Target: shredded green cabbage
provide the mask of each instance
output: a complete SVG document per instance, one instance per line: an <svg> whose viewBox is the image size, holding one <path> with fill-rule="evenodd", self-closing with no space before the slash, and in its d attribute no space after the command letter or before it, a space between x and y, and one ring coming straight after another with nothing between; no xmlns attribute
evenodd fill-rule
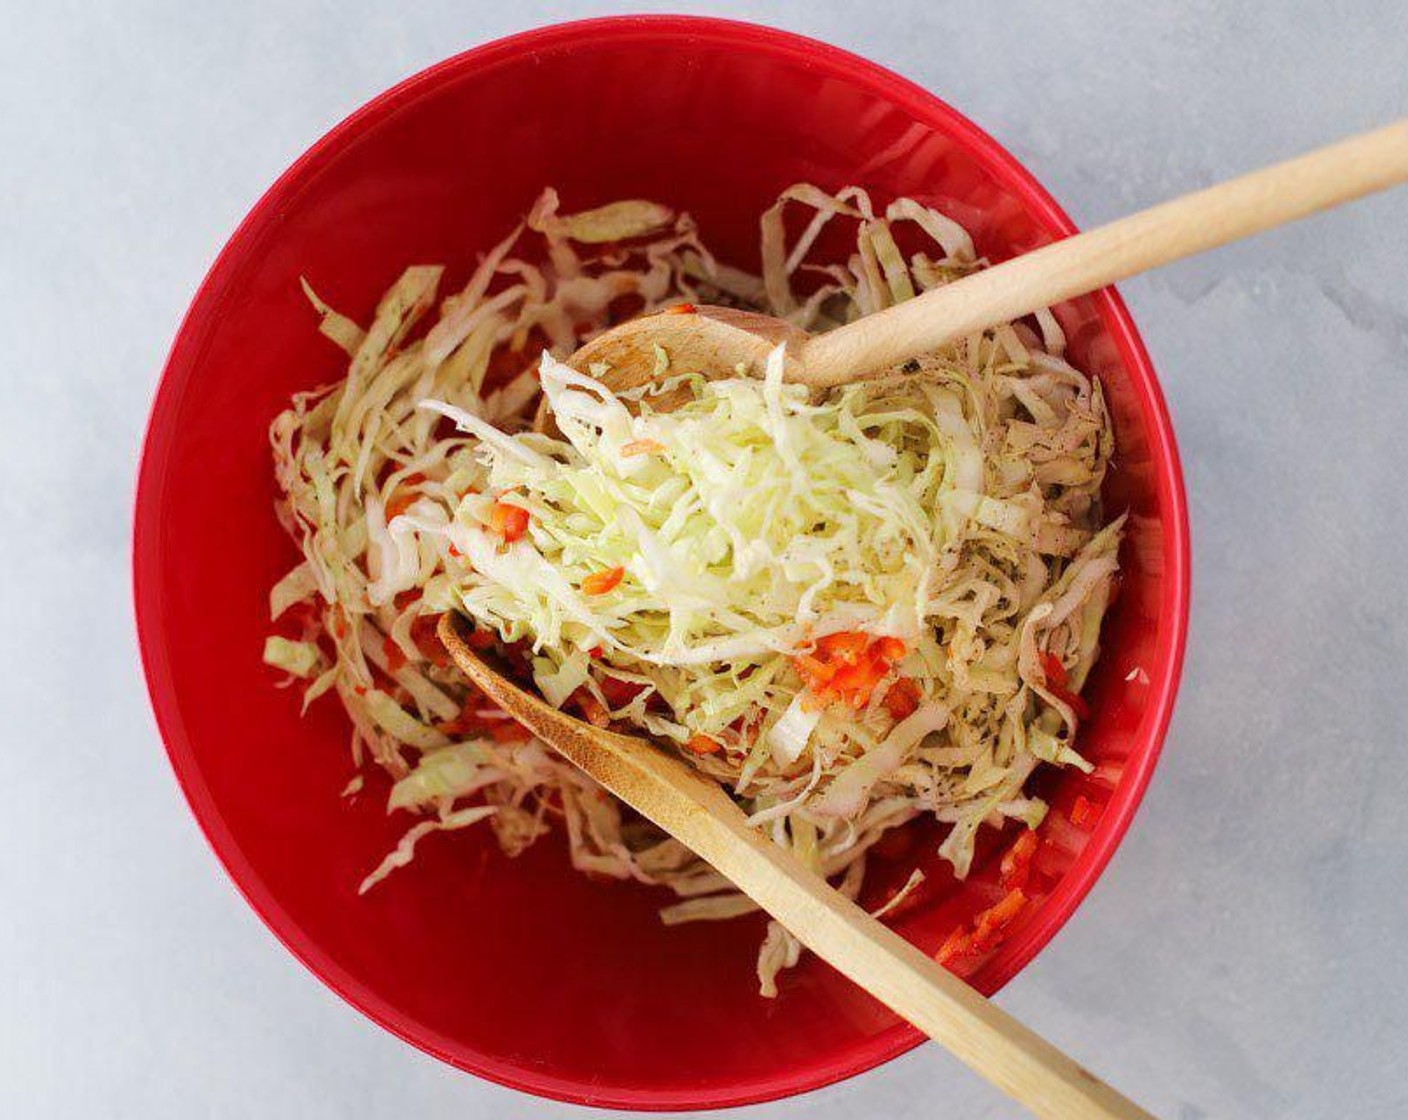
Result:
<svg viewBox="0 0 1408 1120"><path fill-rule="evenodd" d="M294 639L273 638L265 659L308 682L307 698L335 689L353 722L353 762L367 754L394 778L389 808L427 813L363 887L409 861L421 836L487 819L510 854L533 842L559 814L578 869L670 886L682 900L663 913L665 921L718 920L756 909L716 873L509 723L444 663L425 635L441 611L462 610L526 667L551 703L600 712L680 747L685 758L729 787L756 824L853 898L861 891L868 851L886 831L924 814L952 826L940 850L961 877L969 871L979 828L1013 818L1035 828L1046 808L1023 788L1038 763L1090 768L1076 749L1078 691L1092 666L1115 572L1122 519L1104 523L1098 494L1114 445L1100 385L1064 361L1061 328L1049 313L964 340L818 402L782 382L780 354L758 375L709 384L659 358L670 385L689 387L693 399L672 413L652 412L648 394L622 400L560 360L617 316L685 300L759 307L813 331L850 320L981 267L967 234L943 214L904 198L877 216L864 190L827 194L806 184L792 188L762 217L762 277L715 263L688 218L649 202L625 202L566 216L549 190L423 332L417 326L434 304L440 269L407 269L365 331L309 294L327 335L351 357L345 381L299 397L271 426L282 519L304 557L270 593L271 614L302 627ZM773 922L759 955L760 988L769 995L801 947ZM564 438L555 440L524 431L539 385L532 358L541 351L541 382ZM815 261L817 237L833 221L855 227L855 253L845 261ZM831 644L862 652L860 682L839 686ZM527 533L506 543L495 519L500 503L528 511ZM789 246L788 206L811 212Z"/></svg>
<svg viewBox="0 0 1408 1120"><path fill-rule="evenodd" d="M280 636L271 636L266 639L263 657L264 662L271 667L280 669L294 677L305 678L310 677L320 662L320 652L314 643L290 640Z"/></svg>

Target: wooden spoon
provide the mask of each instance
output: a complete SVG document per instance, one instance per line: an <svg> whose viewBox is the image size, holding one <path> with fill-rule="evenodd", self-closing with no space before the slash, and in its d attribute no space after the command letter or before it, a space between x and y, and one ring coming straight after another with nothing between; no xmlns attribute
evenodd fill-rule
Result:
<svg viewBox="0 0 1408 1120"><path fill-rule="evenodd" d="M1408 180L1408 124L1405 120L1139 212L1096 229L1061 240L817 336L768 315L710 306L693 307L694 314L656 313L617 326L583 345L569 363L584 374L597 362L608 366L602 382L616 392L648 383L654 376L656 346L665 349L674 371L696 372L712 378L731 377L740 365L755 371L778 341L787 343L786 378L822 390L876 373L963 336L1003 323L1147 270L1298 219ZM538 431L551 431L554 426L543 402L534 423ZM652 398L652 406L663 412L681 401Z"/></svg>
<svg viewBox="0 0 1408 1120"><path fill-rule="evenodd" d="M751 826L738 806L720 786L642 738L603 730L573 718L513 684L481 660L465 642L470 628L455 615L444 615L437 634L458 666L490 699L595 780L711 864L819 956L1039 1116L1059 1120L1130 1120L1150 1115L1011 1017L839 893Z"/></svg>

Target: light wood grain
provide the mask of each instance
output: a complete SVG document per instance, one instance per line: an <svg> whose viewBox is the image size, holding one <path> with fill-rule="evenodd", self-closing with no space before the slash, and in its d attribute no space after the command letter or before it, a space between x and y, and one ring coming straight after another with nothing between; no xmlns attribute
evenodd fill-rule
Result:
<svg viewBox="0 0 1408 1120"><path fill-rule="evenodd" d="M703 304L685 315L666 311L631 320L583 344L568 361L575 371L592 376L597 375L616 394L651 383L656 377L657 346L671 358L671 371L712 370L722 361L728 364L720 375L731 375L738 366L760 371L772 349L780 342L787 342L789 352L799 352L809 337L805 332L777 318L756 312ZM680 388L650 397L650 407L657 412L670 411L692 397L691 390ZM533 426L538 432L558 434L546 397L540 399ZM800 369L789 369L785 375L788 380L802 380Z"/></svg>
<svg viewBox="0 0 1408 1120"><path fill-rule="evenodd" d="M439 636L460 669L490 698L598 782L714 866L796 936L808 948L1041 1117L1057 1120L1130 1120L1149 1115L854 904L746 823L745 815L721 787L643 739L597 729L563 713L504 679L468 648L465 623L449 614L440 621Z"/></svg>
<svg viewBox="0 0 1408 1120"><path fill-rule="evenodd" d="M775 317L701 305L693 315L658 313L623 323L588 342L570 361L577 370L588 373L595 362L607 365L601 380L615 392L636 387L654 378L656 347L668 353L671 372L695 372L712 378L733 377L740 366L757 372L775 343L786 342L785 379L821 390L882 373L905 360L972 333L1012 320L1134 275L1408 181L1408 119L1151 208L1040 248L813 338ZM687 393L651 402L658 412L679 406ZM536 425L539 431L554 431L546 406L541 405Z"/></svg>
<svg viewBox="0 0 1408 1120"><path fill-rule="evenodd" d="M1405 120L1162 204L1033 251L812 339L799 355L800 378L816 388L834 386L932 350L956 338L1000 324L1145 271L1193 255L1408 181L1408 124Z"/></svg>

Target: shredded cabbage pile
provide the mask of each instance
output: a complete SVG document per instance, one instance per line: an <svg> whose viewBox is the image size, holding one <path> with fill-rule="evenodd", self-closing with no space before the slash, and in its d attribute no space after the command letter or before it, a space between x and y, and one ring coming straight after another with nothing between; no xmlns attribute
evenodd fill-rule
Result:
<svg viewBox="0 0 1408 1120"><path fill-rule="evenodd" d="M966 232L938 212L902 198L878 216L861 189L829 194L801 184L763 215L760 279L713 261L688 217L642 201L562 216L550 190L421 332L442 277L439 268L408 268L364 331L310 294L327 333L352 359L345 381L298 397L271 427L282 520L305 557L271 592L271 610L298 630L270 638L265 659L304 683L305 703L334 689L353 722L353 763L369 757L394 778L389 807L425 814L362 887L408 862L423 835L487 820L510 855L536 840L560 815L578 869L672 887L681 900L662 912L666 922L727 918L756 909L721 877L554 756L464 684L430 635L439 613L458 609L479 624L482 641L523 664L549 702L646 731L730 788L755 823L853 898L861 891L868 851L886 831L924 814L951 825L940 851L961 878L970 871L978 829L1014 818L1035 829L1046 810L1023 786L1040 762L1091 769L1073 745L1083 705L1077 694L1092 666L1115 575L1122 520L1103 521L1098 494L1114 445L1100 385L1064 361L1062 331L1050 313L980 334L817 401L782 381L780 351L765 370L710 384L657 355L666 387L687 386L693 399L664 414L640 390L623 400L559 360L617 317L686 300L756 307L814 331L848 321L981 267ZM801 947L774 922L759 953L760 988L769 995ZM853 225L855 251L843 262L812 262L821 232L836 220ZM563 438L525 432L538 391L540 378ZM802 226L785 221L789 203L810 212ZM897 234L924 246L904 256Z"/></svg>

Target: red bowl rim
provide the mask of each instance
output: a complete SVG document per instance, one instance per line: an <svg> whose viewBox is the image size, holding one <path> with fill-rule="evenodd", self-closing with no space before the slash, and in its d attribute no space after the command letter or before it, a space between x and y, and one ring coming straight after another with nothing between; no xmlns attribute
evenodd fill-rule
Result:
<svg viewBox="0 0 1408 1120"><path fill-rule="evenodd" d="M312 144L261 196L216 257L179 326L149 413L138 471L133 524L133 581L136 628L151 704L176 777L210 846L243 897L286 948L340 997L399 1038L452 1065L510 1088L570 1103L636 1110L688 1110L741 1106L810 1091L872 1069L925 1041L909 1024L897 1024L805 1074L785 1073L728 1086L674 1091L595 1086L542 1073L529 1066L476 1053L405 1015L335 963L293 920L247 861L203 779L174 696L169 656L160 634L157 531L163 502L163 470L175 433L165 418L183 390L173 371L199 361L197 344L227 282L227 274L242 259L257 230L274 222L284 201L367 128L392 115L446 77L508 60L530 51L603 38L626 41L668 36L719 42L841 73L962 141L967 152L1017 194L1046 229L1066 237L1078 228L1034 177L994 139L928 90L848 51L790 32L746 22L694 16L646 15L585 19L531 29L466 50L407 78L366 103ZM1188 624L1190 541L1182 471L1168 411L1145 347L1120 296L1110 287L1092 295L1106 331L1116 343L1148 421L1160 501L1166 510L1165 579L1160 615L1168 621L1162 672L1148 684L1154 720L1147 747L1133 753L1098 825L1078 859L1020 934L1009 941L980 977L980 990L991 996L1027 964L1060 930L1099 877L1131 823L1159 757L1178 688Z"/></svg>

